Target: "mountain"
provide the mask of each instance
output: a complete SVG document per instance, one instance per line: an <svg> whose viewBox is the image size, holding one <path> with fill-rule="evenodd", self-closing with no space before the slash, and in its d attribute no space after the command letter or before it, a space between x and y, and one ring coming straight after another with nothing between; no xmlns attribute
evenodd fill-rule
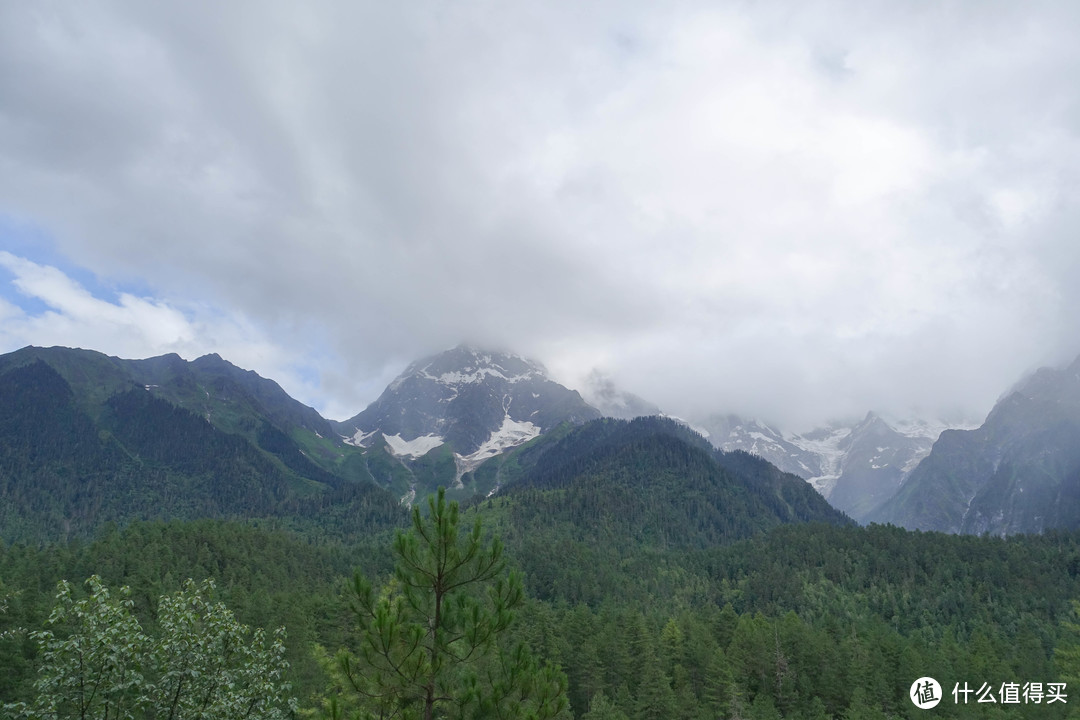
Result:
<svg viewBox="0 0 1080 720"><path fill-rule="evenodd" d="M222 428L234 431L244 431L243 417L253 415L260 416L284 432L304 430L323 437L334 437L334 432L330 422L313 409L290 397L277 383L249 370L244 370L214 354L205 355L189 363L174 354L153 358L126 362L136 380L176 404L205 414L208 420Z"/></svg>
<svg viewBox="0 0 1080 720"><path fill-rule="evenodd" d="M928 456L921 462L894 497L869 516L870 520L897 524L908 528L959 533L1003 535L1044 531L1051 528L1080 528L1080 357L1070 365L1062 369L1043 368L1018 384L996 404L981 427L973 430L950 430L943 433Z"/></svg>
<svg viewBox="0 0 1080 720"><path fill-rule="evenodd" d="M741 450L764 458L782 470L803 477L836 507L860 521L895 493L907 476L929 452L940 431L939 427L925 422L899 423L891 424L871 411L858 423L834 423L803 434L785 433L767 424L735 415L715 415L699 423L709 434L709 439L717 448L728 451Z"/></svg>
<svg viewBox="0 0 1080 720"><path fill-rule="evenodd" d="M576 391L570 390L548 378L542 365L514 354L482 350L463 345L413 363L391 383L375 402L350 420L334 424L337 433L347 438L347 442L382 457L384 464L403 466L412 476L409 493L426 493L441 485L469 492L488 492L492 488L464 485L463 477L486 460L533 439L563 423L578 424L600 417L600 412L586 403Z"/></svg>
<svg viewBox="0 0 1080 720"><path fill-rule="evenodd" d="M742 451L764 458L783 471L808 479L826 475L829 467L824 453L820 448L805 442L797 443L784 436L779 430L754 419L745 419L733 414L712 416L698 423L714 446L723 451Z"/></svg>
<svg viewBox="0 0 1080 720"><path fill-rule="evenodd" d="M275 382L229 363L216 354L210 354L189 362L174 354L139 360L120 359L89 350L56 347L46 348L28 347L0 357L0 373L39 360L61 373L88 412L95 413L109 396L136 386L203 417L213 425L227 432L250 434L262 419L288 435L299 430L334 438L333 427L313 409L293 399Z"/></svg>
<svg viewBox="0 0 1080 720"><path fill-rule="evenodd" d="M210 355L189 363L174 355L132 362L85 350L29 347L0 357L0 538L6 541L43 541L91 535L102 523L149 519L213 517L277 517L296 522L355 528L400 520L394 497L366 482L332 470L329 460L317 461L320 432L333 433L317 412L289 398L276 384Z"/></svg>
<svg viewBox="0 0 1080 720"><path fill-rule="evenodd" d="M483 503L485 521L502 537L524 569L532 586L541 597L566 583L567 567L617 568L643 561L643 553L677 549L702 549L743 538L782 524L813 522L847 525L853 521L834 509L802 479L780 471L765 461L742 452L725 453L715 450L703 437L675 420L653 416L628 421L605 418L564 430L557 438L550 435L482 465L478 474L497 464L513 468L513 480ZM597 603L607 594L588 580L575 600Z"/></svg>
<svg viewBox="0 0 1080 720"><path fill-rule="evenodd" d="M511 498L548 493L570 512L589 512L590 504L571 501L568 496L619 493L621 501L596 500L614 507L627 502L635 510L612 520L641 533L653 533L646 518L670 514L681 518L662 532L656 530L659 540L684 546L704 546L720 540L746 536L761 528L789 522L824 522L850 525L851 520L836 510L800 478L780 470L767 461L744 452L717 451L703 436L675 419L653 416L628 421L606 418L573 427L485 463L477 472L501 461L516 468L514 479L492 497ZM697 519L691 523L685 522L684 513ZM536 510L538 517L553 517L548 513Z"/></svg>
<svg viewBox="0 0 1080 720"><path fill-rule="evenodd" d="M327 531L399 522L398 499L410 502L442 485L461 498L489 495L520 483L536 485L555 468L602 467L606 453L629 442L676 443L708 457L708 473L725 472L759 478L752 492L716 486L716 497L697 487L680 499L667 494L684 482L682 453L656 447L614 472L636 473L644 484L665 478L658 492L643 486L640 503L686 503L697 496L717 519L726 512L755 517L764 510L795 519L813 492L790 476L744 454L716 453L704 438L674 419L589 425L588 432L576 428L601 416L577 394L548 378L541 365L515 355L482 351L463 346L413 364L370 407L347 423L332 423L290 397L277 384L210 354L189 362L176 355L129 361L86 350L30 347L0 357L0 497L0 539L38 541L89 536L106 521L124 524L136 519L279 518L293 524L318 524ZM780 504L792 506L783 512L772 506L792 492L793 485L802 489ZM732 516L723 521L738 526L749 521ZM752 499L764 487L771 500ZM689 477L704 471L692 462Z"/></svg>
<svg viewBox="0 0 1080 720"><path fill-rule="evenodd" d="M907 426L903 433L873 413L868 413L837 445L842 454L835 483L828 499L833 506L860 520L894 495L906 478L929 452L936 437L934 430L924 425Z"/></svg>

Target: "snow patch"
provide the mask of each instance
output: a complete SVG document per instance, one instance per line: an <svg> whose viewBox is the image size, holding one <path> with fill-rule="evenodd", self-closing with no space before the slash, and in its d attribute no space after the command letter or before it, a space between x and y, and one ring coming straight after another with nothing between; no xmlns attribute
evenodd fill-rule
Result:
<svg viewBox="0 0 1080 720"><path fill-rule="evenodd" d="M798 447L815 454L820 458L822 474L806 479L823 497L828 498L842 473L842 464L846 453L840 447L841 442L851 434L851 428L840 427L820 439L811 439L798 435L791 436L785 439Z"/></svg>
<svg viewBox="0 0 1080 720"><path fill-rule="evenodd" d="M540 427L529 421L520 422L512 419L508 412L504 417L500 428L492 432L488 439L474 452L467 456L457 455L459 475L474 469L484 461L509 449L525 443L540 435Z"/></svg>
<svg viewBox="0 0 1080 720"><path fill-rule="evenodd" d="M507 375L496 368L482 367L473 372L446 372L436 377L425 372L424 376L429 379L435 380L441 384L449 386L467 384L482 383L488 376L504 380L509 383L516 383L534 378L536 374L533 370L520 375Z"/></svg>
<svg viewBox="0 0 1080 720"><path fill-rule="evenodd" d="M435 448L441 446L444 442L444 438L434 435L424 435L411 440L404 440L399 434L389 435L383 433L383 437L394 455L401 457L409 457L418 458Z"/></svg>
<svg viewBox="0 0 1080 720"><path fill-rule="evenodd" d="M929 449L924 452L920 452L913 455L901 468L901 471L905 476L915 469L923 459L929 455L930 450Z"/></svg>
<svg viewBox="0 0 1080 720"><path fill-rule="evenodd" d="M377 430L366 433L358 429L353 437L344 437L344 443L359 447L367 447L366 442L367 440L378 432Z"/></svg>
<svg viewBox="0 0 1080 720"><path fill-rule="evenodd" d="M441 384L447 385L470 384L483 382L486 376L497 377L501 379L507 379L502 373L495 369L491 368L479 368L476 372L470 373L464 373L455 371L441 374L437 379Z"/></svg>

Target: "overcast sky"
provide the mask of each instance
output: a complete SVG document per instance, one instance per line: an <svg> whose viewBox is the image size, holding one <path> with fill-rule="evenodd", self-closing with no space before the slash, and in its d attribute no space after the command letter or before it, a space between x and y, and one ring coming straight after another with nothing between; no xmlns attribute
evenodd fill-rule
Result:
<svg viewBox="0 0 1080 720"><path fill-rule="evenodd" d="M1080 4L1072 2L484 2L0 2L0 352L30 344L81 346L125 357L213 352L280 382L291 394L337 420L359 412L410 360L468 341L534 356L571 387L594 368L676 415L739 412L793 428L868 411L982 419L997 397L1027 371L1080 354Z"/></svg>

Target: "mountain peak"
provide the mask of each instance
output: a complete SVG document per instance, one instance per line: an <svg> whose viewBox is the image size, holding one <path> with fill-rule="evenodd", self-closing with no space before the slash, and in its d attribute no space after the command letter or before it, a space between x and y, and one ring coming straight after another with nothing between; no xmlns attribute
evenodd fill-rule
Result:
<svg viewBox="0 0 1080 720"><path fill-rule="evenodd" d="M467 466L480 459L477 453L491 455L528 440L565 421L578 423L598 417L600 413L586 403L579 394L549 379L542 364L513 353L463 345L411 363L367 409L337 427L356 444L365 444L377 434L386 439L393 439L390 447L399 449L398 455L418 456L446 443Z"/></svg>
<svg viewBox="0 0 1080 720"><path fill-rule="evenodd" d="M529 379L546 377L546 371L542 364L512 353L488 350L466 345L460 345L454 348L412 363L390 385L389 390L397 390L411 379L433 381L447 387L456 387L468 384L481 383L488 377L514 383Z"/></svg>
<svg viewBox="0 0 1080 720"><path fill-rule="evenodd" d="M855 438L866 434L883 435L890 435L896 432L888 423L873 411L869 411L863 419L853 427L849 438L849 442Z"/></svg>
<svg viewBox="0 0 1080 720"><path fill-rule="evenodd" d="M221 372L227 372L238 371L244 373L250 373L254 374L255 371L245 370L235 365L231 362L223 358L217 353L209 353L194 359L190 364L192 368Z"/></svg>
<svg viewBox="0 0 1080 720"><path fill-rule="evenodd" d="M875 512L871 519L917 529L979 534L988 533L1001 535L1080 526L1080 508L1075 501L1080 473L1080 453L1076 451L1080 428L1080 366L1076 361L1066 369L1043 368L1024 378L999 399L980 428L943 433L924 462L918 466L897 494Z"/></svg>

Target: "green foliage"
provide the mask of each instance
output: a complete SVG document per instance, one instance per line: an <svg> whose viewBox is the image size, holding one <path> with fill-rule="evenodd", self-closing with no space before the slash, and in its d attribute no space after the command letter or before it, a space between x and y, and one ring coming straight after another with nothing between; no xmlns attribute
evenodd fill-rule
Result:
<svg viewBox="0 0 1080 720"><path fill-rule="evenodd" d="M135 616L129 590L125 586L114 597L96 575L88 579L89 596L75 600L71 583L61 582L46 629L30 633L37 644L41 659L32 702L7 705L4 709L14 717L37 718L113 718L120 720L148 717L185 718L285 718L295 710L295 701L289 698L283 628L268 639L263 632L240 624L224 605L211 599L214 587L209 581L199 585L189 580L182 592L160 598L156 633L146 633Z"/></svg>
<svg viewBox="0 0 1080 720"><path fill-rule="evenodd" d="M326 532L361 533L402 523L406 518L395 497L366 482L338 473L338 458L307 452L274 421L301 420L307 415L274 384L280 402L264 404L253 391L226 378L204 391L193 377L184 376L173 392L133 382L139 375L122 361L77 351L32 349L0 357L0 508L0 539L10 542L50 542L90 537L107 522L126 524L135 520L222 517L277 517ZM164 366L188 366L177 357L157 359ZM190 397L216 398L210 406L197 406ZM164 380L169 373L160 368L146 376ZM328 466L329 470L310 460L313 456ZM236 419L218 424L224 416Z"/></svg>
<svg viewBox="0 0 1080 720"><path fill-rule="evenodd" d="M365 450L361 458L364 462L368 472L379 487L385 488L399 498L408 493L414 477L412 473L402 460L393 455L384 439L380 436L372 445Z"/></svg>
<svg viewBox="0 0 1080 720"><path fill-rule="evenodd" d="M393 544L397 563L393 581L379 593L358 573L353 581L354 609L360 632L357 649L339 653L338 666L344 686L351 691L344 701L353 705L358 715L365 718L554 718L565 712L564 681L555 669L537 662L522 642L510 647L506 637L523 597L520 581L514 573L506 577L501 545L496 538L484 543L478 518L470 532L460 534L458 504L447 502L442 488L430 499L426 518L414 507L412 532L398 534Z"/></svg>
<svg viewBox="0 0 1080 720"><path fill-rule="evenodd" d="M682 559L688 549L702 550L753 536L785 523L815 521L849 526L850 520L830 507L805 482L745 456L716 454L700 437L676 423L653 418L628 421L599 420L570 431L557 440L546 440L524 451L512 453L502 466L515 462L520 471L514 483L473 506L506 542L509 555L523 571L529 592L545 600L562 599L596 605L613 596L658 602L678 594L678 601L701 602L707 593L705 579Z"/></svg>
<svg viewBox="0 0 1080 720"><path fill-rule="evenodd" d="M594 695L589 705L589 711L581 716L581 720L629 720L626 715L613 704L602 691Z"/></svg>
<svg viewBox="0 0 1080 720"><path fill-rule="evenodd" d="M149 646L147 665L156 669L157 682L150 688L149 701L154 708L169 708L169 716L177 718L210 716L215 718L284 717L295 708L295 702L286 696L291 686L286 679L288 664L285 658L285 628L280 628L268 639L262 629L251 630L239 623L223 603L210 601L213 584L207 581L198 587L190 579L182 592L161 598L158 610L159 638Z"/></svg>
<svg viewBox="0 0 1080 720"><path fill-rule="evenodd" d="M424 497L437 492L438 487L450 487L454 482L457 472L457 467L452 448L449 444L445 443L408 463L408 467L412 474L412 484L417 493L417 497ZM448 491L448 495L453 497L458 491ZM466 490L464 494L471 495L471 491Z"/></svg>
<svg viewBox="0 0 1080 720"><path fill-rule="evenodd" d="M63 581L59 586L56 605L48 621L49 626L61 628L71 634L59 638L49 629L34 632L30 636L37 641L42 660L35 686L38 696L26 712L26 717L96 717L134 718L142 703L144 680L141 657L148 640L131 611L132 603L123 589L114 599L96 576L89 579L90 597L74 601L70 584Z"/></svg>
<svg viewBox="0 0 1080 720"><path fill-rule="evenodd" d="M1062 638L1054 649L1053 658L1061 680L1067 683L1070 688L1080 688L1080 624L1076 619L1080 614L1080 600L1072 600L1073 615L1063 620L1061 624Z"/></svg>

